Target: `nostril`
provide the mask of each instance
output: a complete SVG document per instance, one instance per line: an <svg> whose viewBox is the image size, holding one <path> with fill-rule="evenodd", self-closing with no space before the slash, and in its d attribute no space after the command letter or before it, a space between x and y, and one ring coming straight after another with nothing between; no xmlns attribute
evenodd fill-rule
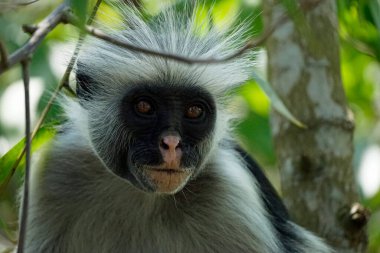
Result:
<svg viewBox="0 0 380 253"><path fill-rule="evenodd" d="M169 148L169 145L164 142L164 140L161 140L160 145L160 147L164 149L165 150L169 150L170 146Z"/></svg>

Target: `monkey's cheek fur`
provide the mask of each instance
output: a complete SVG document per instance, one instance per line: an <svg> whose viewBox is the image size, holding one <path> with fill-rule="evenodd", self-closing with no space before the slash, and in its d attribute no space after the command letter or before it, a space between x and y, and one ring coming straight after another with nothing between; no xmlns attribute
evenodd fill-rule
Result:
<svg viewBox="0 0 380 253"><path fill-rule="evenodd" d="M186 184L190 178L192 174L192 170L180 169L145 169L144 174L149 182L153 187L155 192L158 193L173 194L181 190Z"/></svg>

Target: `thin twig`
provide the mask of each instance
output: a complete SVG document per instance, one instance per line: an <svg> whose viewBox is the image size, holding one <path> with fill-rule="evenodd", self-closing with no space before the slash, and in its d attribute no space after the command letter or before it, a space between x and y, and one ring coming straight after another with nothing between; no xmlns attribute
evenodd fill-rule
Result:
<svg viewBox="0 0 380 253"><path fill-rule="evenodd" d="M46 36L49 32L62 22L62 18L69 9L68 4L62 4L56 9L46 18L38 24L37 29L33 34L26 44L8 57L7 66L0 66L0 74L1 74L18 63L28 58L35 51L37 47Z"/></svg>
<svg viewBox="0 0 380 253"><path fill-rule="evenodd" d="M30 117L30 112L29 89L29 83L30 79L29 70L29 59L22 61L22 73L24 85L25 95L25 122L26 130L25 128L26 136L25 140L26 158L25 173L24 186L24 190L22 208L20 225L19 234L18 246L17 253L24 253L24 247L26 231L27 221L28 216L29 194L29 181L31 153Z"/></svg>
<svg viewBox="0 0 380 253"><path fill-rule="evenodd" d="M1 40L0 43L0 66L4 67L5 69L8 65L8 56L7 51L3 42Z"/></svg>
<svg viewBox="0 0 380 253"><path fill-rule="evenodd" d="M79 54L79 52L83 43L83 38L84 40L85 33L81 32L78 39L74 52L67 67L58 87L59 88L58 92L63 87L72 91L71 93L75 94L71 89L69 85L69 78L77 59ZM97 1L94 6L92 12L89 17L86 23L87 25L91 25L94 19L102 0L97 0Z"/></svg>

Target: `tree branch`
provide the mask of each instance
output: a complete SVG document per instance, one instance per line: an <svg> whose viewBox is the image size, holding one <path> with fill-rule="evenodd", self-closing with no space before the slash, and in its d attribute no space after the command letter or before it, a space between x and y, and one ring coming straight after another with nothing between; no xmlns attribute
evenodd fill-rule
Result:
<svg viewBox="0 0 380 253"><path fill-rule="evenodd" d="M25 120L26 130L25 128L26 136L25 140L26 158L25 175L24 184L24 188L22 208L21 219L20 223L19 236L19 241L18 246L17 253L24 253L24 245L26 232L27 220L28 216L29 194L29 181L31 153L31 146L30 123L30 112L29 89L29 82L30 78L29 71L29 60L24 60L21 62L22 66L22 73L24 85L25 95Z"/></svg>
<svg viewBox="0 0 380 253"><path fill-rule="evenodd" d="M7 62L7 66L0 66L0 74L1 74L16 64L21 62L26 59L28 59L31 54L35 51L37 47L46 36L49 32L62 22L62 18L69 9L68 5L64 3L55 10L46 18L38 24L37 28L29 40L25 45L9 56Z"/></svg>

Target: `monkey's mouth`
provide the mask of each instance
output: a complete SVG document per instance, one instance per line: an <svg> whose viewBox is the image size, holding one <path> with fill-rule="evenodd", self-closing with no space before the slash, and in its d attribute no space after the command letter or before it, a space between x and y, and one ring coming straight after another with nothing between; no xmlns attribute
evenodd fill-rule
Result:
<svg viewBox="0 0 380 253"><path fill-rule="evenodd" d="M154 167L149 166L143 168L143 173L146 178L155 190L155 192L162 193L173 194L177 192L183 188L191 176L192 174L192 169L178 168Z"/></svg>

